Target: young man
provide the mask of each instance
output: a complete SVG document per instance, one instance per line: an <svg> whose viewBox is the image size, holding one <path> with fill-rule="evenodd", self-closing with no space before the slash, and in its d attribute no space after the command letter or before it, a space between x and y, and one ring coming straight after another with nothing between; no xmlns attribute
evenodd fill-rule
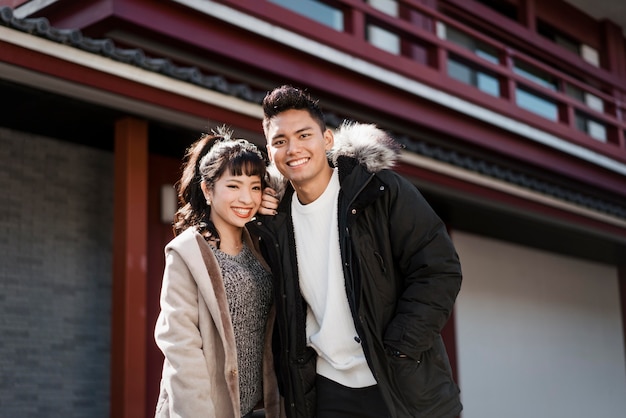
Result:
<svg viewBox="0 0 626 418"><path fill-rule="evenodd" d="M256 226L266 258L273 270L277 312L275 342L275 363L289 418L312 417L421 417L440 418L457 416L462 408L440 333L451 312L461 284L461 270L458 258L444 225L413 185L390 169L398 156L398 145L374 125L344 124L335 135L327 128L317 102L300 89L282 85L268 94L263 101L264 115L263 124L269 158L288 183L275 217L259 217Z"/></svg>

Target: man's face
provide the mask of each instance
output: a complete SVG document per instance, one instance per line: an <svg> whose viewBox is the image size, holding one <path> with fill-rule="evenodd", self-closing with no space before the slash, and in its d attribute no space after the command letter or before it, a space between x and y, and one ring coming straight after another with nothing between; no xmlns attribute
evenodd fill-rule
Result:
<svg viewBox="0 0 626 418"><path fill-rule="evenodd" d="M324 191L332 174L332 170L327 161L326 152L332 148L334 140L332 132L328 129L323 132L318 124L309 114L306 110L298 110L292 109L281 113L270 120L266 130L267 148L270 159L284 176L291 181L296 191L300 189L309 190L314 193L321 188L320 195Z"/></svg>

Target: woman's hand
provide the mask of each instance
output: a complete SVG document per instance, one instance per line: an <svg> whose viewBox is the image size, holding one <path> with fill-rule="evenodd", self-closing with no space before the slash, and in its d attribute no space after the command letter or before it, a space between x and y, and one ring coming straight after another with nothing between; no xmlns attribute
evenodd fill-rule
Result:
<svg viewBox="0 0 626 418"><path fill-rule="evenodd" d="M276 197L276 193L274 189L267 187L263 191L261 205L259 208L258 213L262 215L268 215L272 216L278 214L277 210L279 201Z"/></svg>

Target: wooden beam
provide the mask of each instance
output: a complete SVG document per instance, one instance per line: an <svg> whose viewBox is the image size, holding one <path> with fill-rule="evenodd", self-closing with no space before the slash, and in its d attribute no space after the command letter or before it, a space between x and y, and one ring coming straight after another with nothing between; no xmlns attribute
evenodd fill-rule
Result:
<svg viewBox="0 0 626 418"><path fill-rule="evenodd" d="M146 299L147 277L147 208L148 164L148 127L145 121L125 117L115 123L115 164L113 276L112 299L111 374L111 395L110 418L141 418L146 416Z"/></svg>

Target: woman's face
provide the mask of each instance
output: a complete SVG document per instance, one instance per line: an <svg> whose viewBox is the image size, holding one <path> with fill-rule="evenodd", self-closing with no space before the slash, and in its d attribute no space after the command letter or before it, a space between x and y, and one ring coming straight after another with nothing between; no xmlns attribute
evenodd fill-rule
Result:
<svg viewBox="0 0 626 418"><path fill-rule="evenodd" d="M211 201L211 207L210 218L218 231L227 228L241 228L255 215L261 203L262 197L262 185L260 176L257 175L249 176L245 174L235 176L227 170L215 183L213 188L205 191Z"/></svg>

